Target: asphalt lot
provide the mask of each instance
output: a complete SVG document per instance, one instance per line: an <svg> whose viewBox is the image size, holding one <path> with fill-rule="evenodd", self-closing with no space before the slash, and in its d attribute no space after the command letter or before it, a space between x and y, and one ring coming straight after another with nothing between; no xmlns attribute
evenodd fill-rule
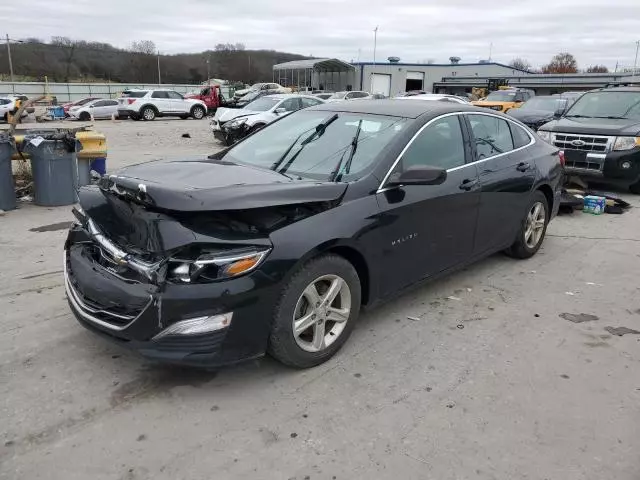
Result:
<svg viewBox="0 0 640 480"><path fill-rule="evenodd" d="M553 220L541 252L529 261L517 261L498 254L445 279L420 287L362 316L347 345L333 360L312 370L291 371L268 358L212 373L154 365L89 333L74 321L66 303L61 271L62 246L71 216L69 207L43 208L26 204L0 218L0 307L3 329L0 346L0 479L128 480L139 479L480 479L637 480L640 473L640 334L612 335L605 327L625 327L640 331L640 208L640 197L624 196L635 208L620 216L565 215ZM168 156L209 153L218 147L207 131L205 121L162 120L154 122L99 122L96 128L108 135L110 167ZM559 316L566 313L598 316L577 324Z"/></svg>

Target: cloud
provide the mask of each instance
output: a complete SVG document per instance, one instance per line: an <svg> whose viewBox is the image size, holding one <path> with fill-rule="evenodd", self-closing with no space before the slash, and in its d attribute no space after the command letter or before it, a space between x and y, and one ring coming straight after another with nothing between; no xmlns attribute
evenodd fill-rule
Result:
<svg viewBox="0 0 640 480"><path fill-rule="evenodd" d="M611 0L604 7L601 0L508 0L488 6L469 0L447 0L446 4L427 4L422 0L402 0L396 3L385 0L299 0L292 2L241 0L184 0L170 4L153 0L96 2L92 0L24 0L0 5L0 23L12 26L11 37L37 37L45 40L52 36L67 36L79 39L106 42L125 48L134 40L152 39L163 53L196 52L212 48L218 43L243 43L250 49L271 49L346 60L371 60L373 55L373 29L378 24L377 60L394 55L409 63L429 59L445 62L452 55L460 56L464 62L472 62L488 58L492 43L492 60L507 62L521 56L537 66L547 63L556 52L568 51L574 54L583 68L593 64L604 64L613 69L616 64L631 66L634 60L640 4L639 0ZM19 29L16 20L26 11L38 11L27 23L29 32Z"/></svg>

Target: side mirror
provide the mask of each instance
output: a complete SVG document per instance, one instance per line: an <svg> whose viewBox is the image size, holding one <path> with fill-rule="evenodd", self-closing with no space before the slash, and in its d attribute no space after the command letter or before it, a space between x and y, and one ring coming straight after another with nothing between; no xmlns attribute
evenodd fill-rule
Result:
<svg viewBox="0 0 640 480"><path fill-rule="evenodd" d="M402 172L398 172L391 175L386 186L415 185L438 185L443 183L447 177L447 173L445 169L427 166L413 166Z"/></svg>
<svg viewBox="0 0 640 480"><path fill-rule="evenodd" d="M553 116L554 119L558 119L562 117L563 116L563 112L559 111L556 111Z"/></svg>
<svg viewBox="0 0 640 480"><path fill-rule="evenodd" d="M274 113L278 115L281 114L286 113L286 109L281 107L274 110Z"/></svg>

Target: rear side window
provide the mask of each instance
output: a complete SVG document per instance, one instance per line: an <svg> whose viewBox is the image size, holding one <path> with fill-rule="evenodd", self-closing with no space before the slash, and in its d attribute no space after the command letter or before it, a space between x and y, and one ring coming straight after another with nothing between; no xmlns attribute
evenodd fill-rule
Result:
<svg viewBox="0 0 640 480"><path fill-rule="evenodd" d="M475 115L468 115L468 117L475 140L476 152L476 160L480 160L513 150L513 142L507 121L496 117L479 114Z"/></svg>
<svg viewBox="0 0 640 480"><path fill-rule="evenodd" d="M118 105L118 102L115 100L106 100L104 103L105 106L114 106Z"/></svg>
<svg viewBox="0 0 640 480"><path fill-rule="evenodd" d="M513 143L515 148L519 148L529 144L531 140L529 136L522 127L516 125L512 123L508 123L512 133Z"/></svg>
<svg viewBox="0 0 640 480"><path fill-rule="evenodd" d="M122 97L141 98L145 96L148 92L146 91L125 91L122 93Z"/></svg>
<svg viewBox="0 0 640 480"><path fill-rule="evenodd" d="M101 107L107 105L106 101L98 101L93 104L94 107Z"/></svg>
<svg viewBox="0 0 640 480"><path fill-rule="evenodd" d="M451 169L465 164L464 142L458 116L449 116L437 120L426 128L417 136L403 155L401 161L403 170L413 166L430 166Z"/></svg>
<svg viewBox="0 0 640 480"><path fill-rule="evenodd" d="M166 91L154 91L151 96L153 98L165 99L168 98L168 95Z"/></svg>

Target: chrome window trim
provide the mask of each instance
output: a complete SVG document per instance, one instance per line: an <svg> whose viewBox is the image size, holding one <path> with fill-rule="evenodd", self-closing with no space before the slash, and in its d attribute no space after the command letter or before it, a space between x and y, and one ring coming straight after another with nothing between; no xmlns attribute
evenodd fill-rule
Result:
<svg viewBox="0 0 640 480"><path fill-rule="evenodd" d="M536 139L526 126L524 126L512 119L486 112L452 112L441 115L430 120L426 123L418 130L401 151L384 177L375 194L381 193L393 187L384 187L389 177L407 150L422 131L436 121L450 116L479 115L494 117L512 123L523 130L530 137L530 142L524 146L502 153L478 160L474 160L461 166L451 168L446 170L447 173L458 170L473 165L477 165L482 162L493 159L522 150L536 144Z"/></svg>

